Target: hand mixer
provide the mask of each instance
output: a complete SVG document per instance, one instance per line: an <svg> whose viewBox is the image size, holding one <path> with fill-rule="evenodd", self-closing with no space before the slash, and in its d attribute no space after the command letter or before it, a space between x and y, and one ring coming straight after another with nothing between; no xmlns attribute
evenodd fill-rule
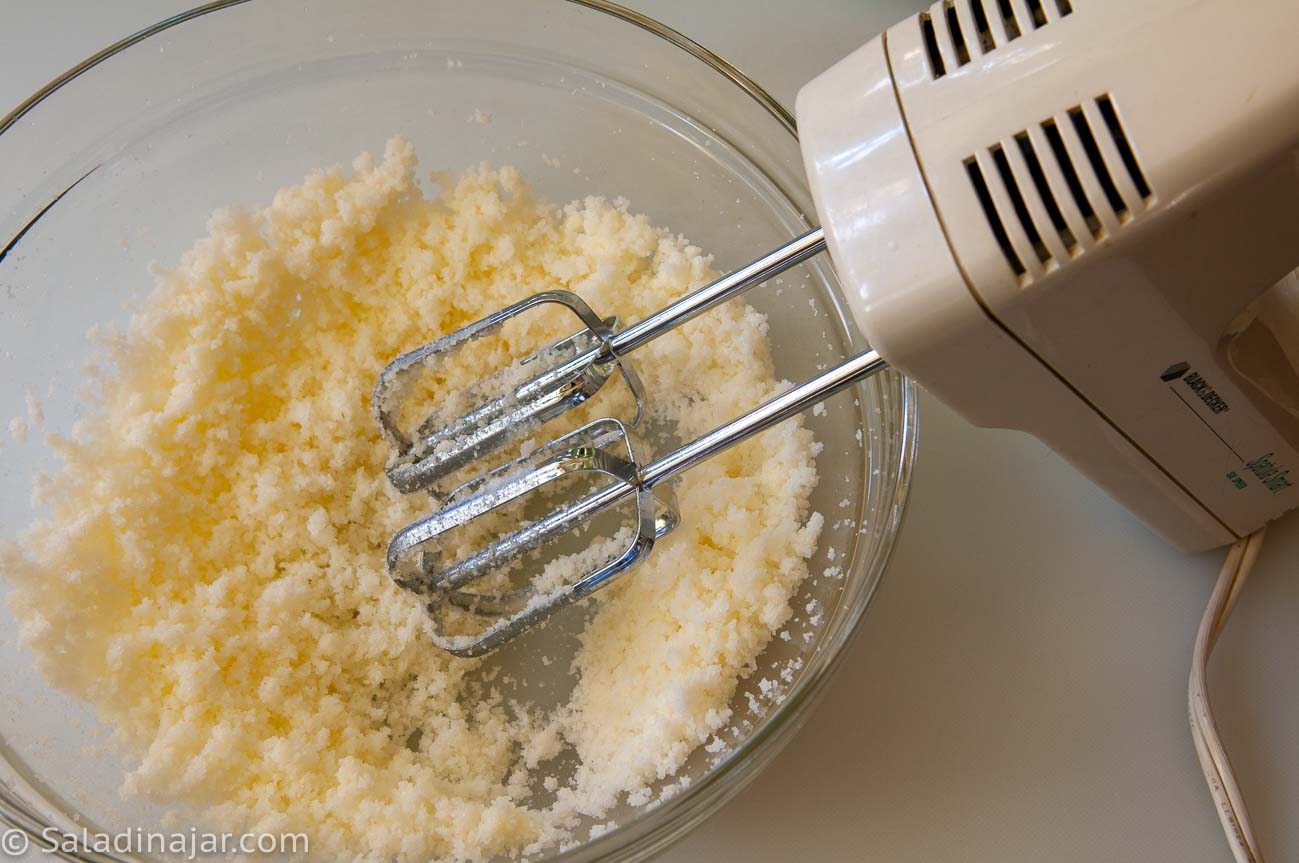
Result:
<svg viewBox="0 0 1299 863"><path fill-rule="evenodd" d="M1299 68L1288 59L1299 40L1299 7L1289 0L1259 0L1244 10L1225 0L947 0L881 34L804 87L796 101L800 135L818 216L824 225L624 330L562 290L537 295L393 361L375 388L375 413L396 454L388 474L402 492L430 488L583 402L617 371L637 395L636 417L600 419L448 493L438 511L397 534L387 560L395 579L428 599L438 644L461 656L482 654L613 580L647 555L677 520L666 479L890 365L916 379L976 425L1026 429L1059 452L1171 542L1189 550L1235 542L1299 502L1289 471L1299 460L1299 377L1287 358L1299 333L1299 282L1288 275L1299 262ZM635 348L828 247L857 323L875 348L780 395L738 419L647 464L637 460L626 427L638 420L641 387L626 358ZM573 312L582 330L459 393L413 432L400 428L399 409L410 383L518 315L556 304ZM471 586L536 561L540 549L620 507L634 513L606 552L573 554L562 578L472 590ZM451 560L447 535L513 508L517 519ZM524 515L537 493L580 476L590 484L576 499ZM465 634L466 618L483 618L476 632Z"/></svg>

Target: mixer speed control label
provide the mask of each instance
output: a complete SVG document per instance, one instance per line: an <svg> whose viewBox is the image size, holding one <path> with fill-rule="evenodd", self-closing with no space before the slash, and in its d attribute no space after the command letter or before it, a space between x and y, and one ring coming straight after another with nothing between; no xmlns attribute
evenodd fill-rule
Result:
<svg viewBox="0 0 1299 863"><path fill-rule="evenodd" d="M1273 462L1274 453L1270 452L1247 463L1241 471L1231 471L1227 476L1237 488L1242 489L1249 487L1247 475L1257 480L1270 492L1274 494L1291 487L1293 483L1288 478L1290 468Z"/></svg>
<svg viewBox="0 0 1299 863"><path fill-rule="evenodd" d="M1258 486L1274 495L1293 486L1289 477L1290 467L1278 462L1275 451L1270 451L1253 458L1247 458L1216 426L1213 419L1232 410L1230 404L1205 377L1193 370L1188 362L1178 362L1167 367L1158 377L1166 385L1169 391L1232 455L1242 466L1225 474L1227 480L1239 491Z"/></svg>

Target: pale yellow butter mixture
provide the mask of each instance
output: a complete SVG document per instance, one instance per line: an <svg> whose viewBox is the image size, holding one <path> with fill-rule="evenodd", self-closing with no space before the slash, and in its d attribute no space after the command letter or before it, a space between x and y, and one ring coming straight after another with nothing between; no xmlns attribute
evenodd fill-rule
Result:
<svg viewBox="0 0 1299 863"><path fill-rule="evenodd" d="M572 671L580 679L568 705L549 714L512 708L488 688L469 682L476 662L453 658L432 646L421 602L388 579L383 552L394 531L429 511L428 497L397 495L384 478L385 451L368 403L376 375L389 359L538 290L575 290L601 312L634 321L713 276L701 252L616 203L594 197L559 208L534 199L516 170L479 168L451 180L432 201L419 193L412 145L397 138L379 164L364 155L352 167L314 174L258 212L222 211L176 268L161 272L156 289L112 347L99 402L71 441L55 442L66 465L40 492L50 514L0 555L25 642L52 683L92 703L133 761L125 791L197 806L207 822L224 828L307 832L318 859L477 860L585 838L570 832L578 814L599 816L630 792L635 802L727 723L736 682L787 618L821 521L806 510L815 479L810 432L790 422L689 472L678 492L684 523L645 565L604 593ZM735 301L635 354L658 419L687 437L709 429L770 396L776 387L761 315ZM564 747L574 750L581 766L543 801L528 792Z"/></svg>

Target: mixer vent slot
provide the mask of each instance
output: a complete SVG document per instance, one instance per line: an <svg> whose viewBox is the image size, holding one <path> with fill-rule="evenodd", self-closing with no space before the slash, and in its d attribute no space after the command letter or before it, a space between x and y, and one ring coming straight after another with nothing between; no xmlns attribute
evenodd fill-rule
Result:
<svg viewBox="0 0 1299 863"><path fill-rule="evenodd" d="M943 4L947 26L955 52L958 67L967 65L972 59L963 34L960 18L956 9L954 0L944 0Z"/></svg>
<svg viewBox="0 0 1299 863"><path fill-rule="evenodd" d="M1017 276L1024 277L1026 270L1007 234L1005 227L978 162L972 157L965 162L971 181L994 236L1006 259Z"/></svg>
<svg viewBox="0 0 1299 863"><path fill-rule="evenodd" d="M1141 198L1146 202L1151 198L1152 192L1125 132L1111 98L1108 94L1104 94L1096 99L1096 103L1127 172Z"/></svg>
<svg viewBox="0 0 1299 863"><path fill-rule="evenodd" d="M982 0L970 0L970 6L979 43L982 53L986 54L992 51L996 46L995 38L992 32Z"/></svg>
<svg viewBox="0 0 1299 863"><path fill-rule="evenodd" d="M920 24L933 78L938 79L946 74L945 64L938 46L934 25L928 12L919 14Z"/></svg>
<svg viewBox="0 0 1299 863"><path fill-rule="evenodd" d="M1008 42L1017 38L1022 34L1015 11L1011 4L1011 0L996 0L997 5L1003 24L1003 28L1006 34Z"/></svg>
<svg viewBox="0 0 1299 863"><path fill-rule="evenodd" d="M919 15L918 20L932 78L936 80L945 76L949 70L962 67L970 63L976 48L980 55L985 55L1029 32L1042 28L1052 21L1066 17L1074 12L1072 0L943 0Z"/></svg>
<svg viewBox="0 0 1299 863"><path fill-rule="evenodd" d="M1105 237L1107 223L1111 228L1125 224L1153 200L1153 192L1122 124L1112 96L1104 93L1087 106L1075 106L1029 130L1020 131L965 161L966 171L990 229L1011 270L1023 282L1031 276L1025 262L1034 263L1033 272L1048 272L1073 258ZM1096 206L1103 206L1108 212L1102 217Z"/></svg>
<svg viewBox="0 0 1299 863"><path fill-rule="evenodd" d="M1042 6L1041 0L1026 0L1026 4L1035 29L1045 26L1047 20L1045 12Z"/></svg>

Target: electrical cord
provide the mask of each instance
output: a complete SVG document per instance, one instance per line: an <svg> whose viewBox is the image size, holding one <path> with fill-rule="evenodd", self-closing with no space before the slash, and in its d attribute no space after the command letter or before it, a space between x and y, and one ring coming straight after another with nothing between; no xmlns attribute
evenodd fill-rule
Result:
<svg viewBox="0 0 1299 863"><path fill-rule="evenodd" d="M1198 629L1193 655L1188 690L1188 705L1192 737L1207 784L1236 863L1263 863L1263 856L1252 828L1244 800L1217 730L1208 696L1206 679L1208 660L1246 580L1254 565L1262 545L1264 530L1260 530L1231 546Z"/></svg>

